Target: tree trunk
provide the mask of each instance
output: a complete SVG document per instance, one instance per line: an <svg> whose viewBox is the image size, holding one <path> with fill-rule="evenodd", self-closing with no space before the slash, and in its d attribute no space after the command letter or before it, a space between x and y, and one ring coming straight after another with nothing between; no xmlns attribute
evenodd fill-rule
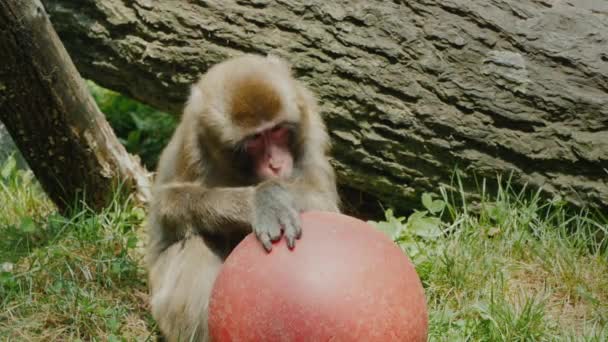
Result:
<svg viewBox="0 0 608 342"><path fill-rule="evenodd" d="M112 192L120 180L138 187L140 196L144 199L148 196L148 177L137 161L130 156L118 141L103 115L96 106L79 74L56 34L40 1L2 0L0 6L0 119L6 126L36 176L51 199L63 210L74 204L77 198L84 199L87 205L95 209L105 206L111 198Z"/></svg>
<svg viewBox="0 0 608 342"><path fill-rule="evenodd" d="M512 174L512 183L542 186L548 195L561 194L574 203L588 202L608 207L608 3L570 0L488 0L361 1L285 0L169 1L129 0L44 0L59 33L81 72L90 79L162 109L179 113L191 83L212 64L242 52L279 54L292 62L296 73L319 95L335 148L335 164L341 183L402 207L417 201L421 192L437 190L439 183L450 183L454 166L474 171L477 176L495 178L497 174Z"/></svg>

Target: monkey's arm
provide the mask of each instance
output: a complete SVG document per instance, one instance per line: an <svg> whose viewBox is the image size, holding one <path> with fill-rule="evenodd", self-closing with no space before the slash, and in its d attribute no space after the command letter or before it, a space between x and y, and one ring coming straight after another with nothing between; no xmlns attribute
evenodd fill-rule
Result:
<svg viewBox="0 0 608 342"><path fill-rule="evenodd" d="M281 236L281 230L284 230L288 245L292 247L301 233L300 223L292 194L278 182L268 181L252 187L205 188L195 183L170 183L159 187L155 190L156 199L152 204L152 209L155 219L159 222L166 240L171 241L176 241L186 236L189 231L195 231L203 234L233 236L243 236L253 231L266 250L271 250L273 241L278 240Z"/></svg>
<svg viewBox="0 0 608 342"><path fill-rule="evenodd" d="M155 200L152 204L152 211L156 214L166 233L173 234L177 237L184 236L189 228L202 233L234 235L251 233L251 223L254 191L254 187L214 188L205 188L196 183L184 183L174 182L159 186L156 190Z"/></svg>

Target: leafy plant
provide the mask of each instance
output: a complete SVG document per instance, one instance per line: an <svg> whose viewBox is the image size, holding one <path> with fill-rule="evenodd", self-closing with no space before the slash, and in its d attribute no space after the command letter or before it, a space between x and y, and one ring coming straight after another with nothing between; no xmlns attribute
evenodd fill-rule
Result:
<svg viewBox="0 0 608 342"><path fill-rule="evenodd" d="M407 254L414 264L425 289L429 311L429 340L449 341L456 340L484 341L575 340L605 341L608 334L608 223L605 213L595 214L586 209L575 212L559 197L548 199L541 197L541 190L530 191L524 187L515 189L509 181L499 180L491 192L487 191L485 179L477 193L466 193L460 178L462 174L457 174L452 185L439 187L440 199L429 193L421 196L422 209L415 210L407 216L399 216L390 209L385 211L385 219L381 222L369 221L393 239Z"/></svg>
<svg viewBox="0 0 608 342"><path fill-rule="evenodd" d="M147 169L154 169L158 161L158 157L170 138L177 124L177 120L171 115L157 110L126 97L120 94L103 88L89 81L88 84L89 88L99 107L106 117L121 142L129 152L139 155Z"/></svg>
<svg viewBox="0 0 608 342"><path fill-rule="evenodd" d="M442 236L445 225L439 218L445 206L445 202L440 199L433 200L432 195L425 192L422 196L422 200L423 206L428 210L419 211L415 210L409 217L396 217L392 209L385 210L385 220L380 222L370 221L369 222L385 233L403 248L412 261L417 264L423 264L423 261L429 256L425 253L422 253L426 246L435 242Z"/></svg>

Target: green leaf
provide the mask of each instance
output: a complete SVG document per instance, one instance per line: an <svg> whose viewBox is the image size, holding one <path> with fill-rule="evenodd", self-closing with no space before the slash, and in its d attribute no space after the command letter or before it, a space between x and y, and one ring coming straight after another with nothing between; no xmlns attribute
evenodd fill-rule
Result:
<svg viewBox="0 0 608 342"><path fill-rule="evenodd" d="M32 233L36 232L37 229L36 224L32 218L30 217L23 217L22 219L21 217L20 225L19 229L23 232L28 233Z"/></svg>
<svg viewBox="0 0 608 342"><path fill-rule="evenodd" d="M0 284L7 282L13 279L13 277L12 273L8 272L0 272Z"/></svg>
<svg viewBox="0 0 608 342"><path fill-rule="evenodd" d="M400 227L398 225L391 222L382 222L368 221L368 223L373 225L379 230L383 232L390 238L394 240L397 233Z"/></svg>
<svg viewBox="0 0 608 342"><path fill-rule="evenodd" d="M422 218L426 217L427 213L427 211L415 211L414 213L410 215L407 221L408 224L410 224L414 221L419 219Z"/></svg>
<svg viewBox="0 0 608 342"><path fill-rule="evenodd" d="M17 282L14 275L12 273L8 272L0 272L0 285L6 288L7 289L12 289L17 287Z"/></svg>
<svg viewBox="0 0 608 342"><path fill-rule="evenodd" d="M120 262L113 262L111 265L111 272L115 274L120 274L122 270L122 268Z"/></svg>
<svg viewBox="0 0 608 342"><path fill-rule="evenodd" d="M133 148L138 146L141 140L141 131L131 131L128 135L127 142L127 146L130 146L128 147Z"/></svg>
<svg viewBox="0 0 608 342"><path fill-rule="evenodd" d="M404 241L399 243L400 247L405 250L405 252L412 261L420 254L420 249L417 243L413 241Z"/></svg>
<svg viewBox="0 0 608 342"><path fill-rule="evenodd" d="M134 123L137 130L142 131L148 131L153 130L158 123L152 118L148 115L141 115L141 113L135 112L131 112L131 117Z"/></svg>
<svg viewBox="0 0 608 342"><path fill-rule="evenodd" d="M146 217L146 213L144 209L139 207L137 207L132 210L132 212L133 216L138 220L142 220Z"/></svg>
<svg viewBox="0 0 608 342"><path fill-rule="evenodd" d="M576 292L584 299L594 304L595 305L599 305L602 303L597 298L593 296L593 293L587 290L584 286L580 285L579 284L576 288Z"/></svg>
<svg viewBox="0 0 608 342"><path fill-rule="evenodd" d="M444 209L446 204L445 203L443 200L435 200L432 202L432 206L429 208L428 208L431 213L435 214L440 213Z"/></svg>
<svg viewBox="0 0 608 342"><path fill-rule="evenodd" d="M108 338L107 341L110 342L120 342L121 340L116 336L112 334L111 334L106 338ZM110 328L112 328L111 325Z"/></svg>
<svg viewBox="0 0 608 342"><path fill-rule="evenodd" d="M444 201L439 199L437 200L433 200L432 198L432 194L424 192L422 196L422 203L425 208L432 214L436 214L440 212L444 209L445 205Z"/></svg>
<svg viewBox="0 0 608 342"><path fill-rule="evenodd" d="M14 173L16 169L16 160L12 154L5 162L3 167L1 173L3 179L9 179Z"/></svg>
<svg viewBox="0 0 608 342"><path fill-rule="evenodd" d="M21 180L22 182L24 187L25 187L29 186L34 178L34 175L32 171L30 170L25 170L21 172L20 173Z"/></svg>
<svg viewBox="0 0 608 342"><path fill-rule="evenodd" d="M111 317L111 318L107 320L108 328L111 330L109 331L117 332L120 327L120 322L115 318L117 317ZM115 338L115 341L120 341L117 337L113 337ZM109 335L112 336L114 335ZM108 341L110 341L109 339Z"/></svg>
<svg viewBox="0 0 608 342"><path fill-rule="evenodd" d="M432 197L430 193L426 192L422 194L422 203L425 208L428 209L432 206Z"/></svg>
<svg viewBox="0 0 608 342"><path fill-rule="evenodd" d="M442 235L441 226L441 219L434 217L426 217L427 212L423 211L421 212L416 212L409 217L408 222L408 226L410 231L414 234L420 237L428 239L434 239Z"/></svg>
<svg viewBox="0 0 608 342"><path fill-rule="evenodd" d="M392 240L396 240L399 236L403 230L405 226L402 222L406 219L403 217L395 217L392 209L387 209L385 213L385 221L379 222L371 221L367 221L381 231L387 234Z"/></svg>
<svg viewBox="0 0 608 342"><path fill-rule="evenodd" d="M490 312L490 308L488 304L484 302L478 302L472 305L472 309L478 313L482 319L487 320L492 320L492 316Z"/></svg>
<svg viewBox="0 0 608 342"><path fill-rule="evenodd" d="M138 240L136 236L129 236L127 240L127 248L132 249L136 247L137 245Z"/></svg>

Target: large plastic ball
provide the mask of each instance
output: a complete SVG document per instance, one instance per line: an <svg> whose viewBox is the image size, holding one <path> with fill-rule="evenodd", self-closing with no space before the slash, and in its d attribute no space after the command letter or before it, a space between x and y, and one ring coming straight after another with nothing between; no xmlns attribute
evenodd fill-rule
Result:
<svg viewBox="0 0 608 342"><path fill-rule="evenodd" d="M210 333L213 341L426 341L428 320L423 288L412 264L403 252L386 235L360 220L341 214L321 212L309 212L302 215L303 234L293 250L289 250L284 240L274 244L271 252L267 253L253 235L247 236L228 257L214 285L210 302L209 321Z"/></svg>

